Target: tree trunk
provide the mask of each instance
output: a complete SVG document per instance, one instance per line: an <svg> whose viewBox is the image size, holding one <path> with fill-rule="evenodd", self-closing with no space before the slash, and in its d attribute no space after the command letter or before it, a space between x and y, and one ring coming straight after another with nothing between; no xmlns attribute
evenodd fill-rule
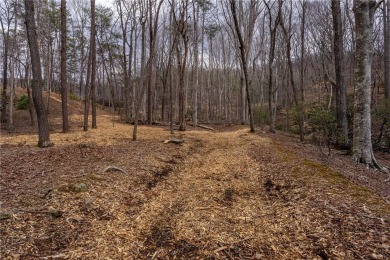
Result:
<svg viewBox="0 0 390 260"><path fill-rule="evenodd" d="M122 10L122 0L120 0L116 2L118 6L119 10L120 25L122 30L122 66L124 77L124 93L125 99L124 106L125 122L130 122L130 117L128 116L132 113L129 113L130 107L129 102L130 104L129 95L130 90L129 85L130 81L129 74L127 68L126 42L127 40L127 20L129 19L124 20L124 14ZM131 62L131 54L129 57L129 62ZM132 44L132 40L130 36L131 45ZM131 67L129 71L130 72L131 71Z"/></svg>
<svg viewBox="0 0 390 260"><path fill-rule="evenodd" d="M62 109L63 131L64 132L68 132L70 127L69 128L68 109L68 99L67 94L68 96L67 76L66 59L67 59L66 54L67 48L66 44L67 36L66 13L67 15L66 6L66 0L61 0L61 66L61 91Z"/></svg>
<svg viewBox="0 0 390 260"><path fill-rule="evenodd" d="M337 141L341 146L346 147L349 145L348 134L348 127L346 107L346 88L344 83L343 62L344 57L343 50L343 41L342 26L341 15L340 0L332 0L333 31L334 37L334 50L335 68L336 80L335 84L336 92L336 115L338 132Z"/></svg>
<svg viewBox="0 0 390 260"><path fill-rule="evenodd" d="M384 31L384 63L385 91L385 97L388 103L388 107L390 111L390 0L386 0L384 3L383 9Z"/></svg>
<svg viewBox="0 0 390 260"><path fill-rule="evenodd" d="M154 46L153 21L152 6L152 2L153 1L149 0L147 2L148 8L147 13L148 11L149 21L149 60L148 65L149 63L147 75L148 73L147 90L147 122L150 126L151 125L153 120L152 116L153 112L152 105L152 93L153 72L154 54Z"/></svg>
<svg viewBox="0 0 390 260"><path fill-rule="evenodd" d="M275 46L276 40L277 28L280 22L279 11L277 16L274 21L274 26L272 26L272 11L270 6L265 2L268 12L269 18L270 42L269 58L268 65L268 106L270 121L269 123L270 127L270 132L275 133L275 122L276 116L274 112L275 97L274 93L273 80L273 64L275 56Z"/></svg>
<svg viewBox="0 0 390 260"><path fill-rule="evenodd" d="M146 18L144 15L139 18L140 19L141 27L141 58L140 81L139 79L140 84L138 92L138 97L136 94L135 103L135 110L134 114L135 118L134 119L133 136L132 140L135 141L137 140L138 126L138 122L140 114L141 107L143 102L145 93L145 89L146 89L144 85L145 81L145 70L148 64L145 67L146 41ZM135 50L137 49L136 47Z"/></svg>
<svg viewBox="0 0 390 260"><path fill-rule="evenodd" d="M38 138L39 136L38 145L40 147L47 147L51 146L48 121L47 115L44 102L42 95L42 90L43 84L40 58L35 20L34 2L29 0L24 0L25 8L25 22L27 30L27 35L30 52L31 61L32 67L33 78L32 85L32 90L33 100L37 116L38 126Z"/></svg>
<svg viewBox="0 0 390 260"><path fill-rule="evenodd" d="M2 103L1 112L1 122L7 122L7 94L8 76L8 50L9 30L9 25L6 33L5 30L2 19L0 19L2 32L3 36L4 53L2 54L4 55L3 62L3 83L2 81L3 87L2 96L2 100L1 105Z"/></svg>
<svg viewBox="0 0 390 260"><path fill-rule="evenodd" d="M371 70L373 49L372 40L372 35L374 14L378 6L377 7L376 1L358 0L354 0L354 7L356 38L356 61L355 78L356 82L355 86L354 109L354 117L352 159L365 164L376 167L384 171L388 171L385 167L379 166L374 157L371 138Z"/></svg>
<svg viewBox="0 0 390 260"><path fill-rule="evenodd" d="M92 128L96 129L97 127L96 116L97 118L96 105L96 40L95 9L95 0L91 0L91 53L92 57L91 72L91 92L92 114Z"/></svg>
<svg viewBox="0 0 390 260"><path fill-rule="evenodd" d="M178 41L176 45L177 62L179 78L179 131L186 131L186 98L185 75L187 62L188 52L188 42L189 40L187 24L188 15L187 17L188 0L184 0L186 1L181 2L179 9L179 17L177 18L173 12L173 16L177 32Z"/></svg>
<svg viewBox="0 0 390 260"><path fill-rule="evenodd" d="M193 89L194 89L193 94L193 122L194 126L198 126L198 99L199 77L199 42L198 44L199 38L198 28L199 14L199 2L193 1L193 5L194 25L194 72L193 78L194 76ZM196 2L196 6L195 8L195 4Z"/></svg>
<svg viewBox="0 0 390 260"><path fill-rule="evenodd" d="M288 31L285 25L282 16L282 0L279 0L279 10L280 24L282 28L284 34L284 38L286 43L286 52L287 60L289 71L289 76L291 87L292 87L294 103L298 110L299 115L298 116L298 121L300 136L300 141L303 142L304 140L304 109L302 99L303 101L303 93L299 94L295 83L293 65L291 51L292 50L291 43L291 24L292 7L290 11Z"/></svg>
<svg viewBox="0 0 390 260"><path fill-rule="evenodd" d="M28 107L30 118L30 125L33 126L35 125L34 114L33 112L34 108L34 103L33 105L31 94L29 80L30 80L29 71L29 63L27 63L27 65L25 69L25 85L27 90L27 94L29 102Z"/></svg>
<svg viewBox="0 0 390 260"><path fill-rule="evenodd" d="M255 132L254 126L253 115L251 105L251 101L249 88L250 82L249 84L248 66L246 48L249 48L244 43L240 27L238 23L236 8L236 2L235 0L231 0L230 2L234 25L235 29L239 42L240 56L242 65L243 75L244 73L245 86L247 101L248 109L250 124L250 132ZM248 41L252 39L247 39Z"/></svg>

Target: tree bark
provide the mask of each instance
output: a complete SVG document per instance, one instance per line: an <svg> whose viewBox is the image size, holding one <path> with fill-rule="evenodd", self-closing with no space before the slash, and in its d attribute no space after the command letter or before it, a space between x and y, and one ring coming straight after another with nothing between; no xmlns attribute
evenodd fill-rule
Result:
<svg viewBox="0 0 390 260"><path fill-rule="evenodd" d="M274 112L275 100L275 93L273 85L273 64L275 57L275 48L276 40L277 28L280 22L279 11L277 16L274 21L274 26L272 26L272 12L271 8L268 4L267 2L264 2L268 11L269 19L270 41L270 45L268 65L268 106L270 121L269 123L270 127L270 132L275 133L275 124L276 116Z"/></svg>
<svg viewBox="0 0 390 260"><path fill-rule="evenodd" d="M66 43L67 39L67 25L66 21L67 19L66 0L61 0L61 62L61 66L60 64L61 70L61 92L62 108L63 132L68 132L70 128L69 126L68 109L68 96L67 75L67 70L66 66L67 54L66 56L67 47Z"/></svg>
<svg viewBox="0 0 390 260"><path fill-rule="evenodd" d="M390 0L386 0L384 3L383 10L384 32L384 63L385 93L385 97L388 103L388 107L390 111Z"/></svg>
<svg viewBox="0 0 390 260"><path fill-rule="evenodd" d="M10 25L12 21L13 17L10 4L8 1L5 1L6 15L5 13L6 19L6 25L7 27L4 26L4 22L1 16L0 22L3 39L3 76L2 83L3 85L1 107L1 119L0 117L1 122L7 122L7 98L8 76L8 69L9 53L8 55L9 49L9 41Z"/></svg>
<svg viewBox="0 0 390 260"><path fill-rule="evenodd" d="M199 2L195 1L193 1L193 5L194 25L194 72L193 78L194 76L193 89L194 87L193 96L193 122L194 126L198 126L198 99L199 77L199 35L198 31L199 31L198 25L199 19ZM196 6L195 8L195 4L196 2Z"/></svg>
<svg viewBox="0 0 390 260"><path fill-rule="evenodd" d="M122 32L122 66L124 77L124 88L125 102L124 106L125 122L130 122L130 107L129 103L130 103L129 97L130 87L130 82L129 73L127 73L131 71L131 65L129 70L128 72L127 63L126 47L127 35L127 25L128 19L124 20L124 13L122 10L122 0L120 0L116 2L118 6L119 10L118 9L119 12L120 24ZM131 64L131 56L130 54L129 61ZM129 40L132 41L132 39Z"/></svg>
<svg viewBox="0 0 390 260"><path fill-rule="evenodd" d="M279 0L279 10L280 24L281 26L283 31L286 44L286 52L287 60L289 71L289 76L291 87L292 87L294 103L298 110L299 115L298 116L298 121L300 136L300 141L303 142L304 140L304 122L303 93L299 94L295 83L293 65L291 51L292 47L291 46L291 35L290 37L291 29L291 14L290 12L289 22L289 26L288 31L284 23L284 21L282 17L282 0ZM301 96L301 98L298 97Z"/></svg>
<svg viewBox="0 0 390 260"><path fill-rule="evenodd" d="M38 138L39 136L38 145L40 147L47 147L51 146L48 121L47 115L44 102L42 95L42 90L43 84L40 58L35 20L34 2L29 0L24 0L25 8L25 22L27 30L27 35L30 52L31 61L32 67L33 78L32 83L32 92L33 100L37 116L38 126Z"/></svg>
<svg viewBox="0 0 390 260"><path fill-rule="evenodd" d="M254 125L253 115L251 105L251 101L249 89L250 82L249 84L248 66L246 49L246 45L244 43L242 35L241 30L238 23L236 7L236 2L235 0L231 0L230 2L234 25L240 46L239 47L240 51L240 55L242 66L242 68L244 76L246 93L248 109L250 124L250 132L255 132ZM248 41L251 40L250 38Z"/></svg>
<svg viewBox="0 0 390 260"><path fill-rule="evenodd" d="M188 44L189 38L187 25L188 19L187 12L188 4L188 0L186 0L180 3L179 10L179 18L173 12L173 18L175 23L177 38L176 50L177 58L177 65L179 80L179 131L186 131L186 98L185 75L187 62L188 52Z"/></svg>
<svg viewBox="0 0 390 260"><path fill-rule="evenodd" d="M388 172L388 169L379 165L376 161L373 152L371 137L371 71L373 48L372 39L373 21L375 12L378 7L376 1L368 0L354 0L354 5L353 9L355 17L356 45L356 61L355 78L356 82L355 86L354 109L354 127L353 136L352 159L365 164L379 168L383 171Z"/></svg>
<svg viewBox="0 0 390 260"><path fill-rule="evenodd" d="M96 97L96 31L95 12L96 14L95 7L95 0L91 0L91 53L92 57L91 66L91 94L92 116L92 128L95 129L97 128L97 124Z"/></svg>
<svg viewBox="0 0 390 260"><path fill-rule="evenodd" d="M333 48L334 52L335 70L336 80L335 84L336 92L336 115L338 132L337 135L337 141L341 146L346 147L349 145L348 134L347 110L346 107L346 88L344 82L343 63L344 59L342 26L341 13L340 0L332 0L331 4L332 9L333 25L333 37L334 44Z"/></svg>

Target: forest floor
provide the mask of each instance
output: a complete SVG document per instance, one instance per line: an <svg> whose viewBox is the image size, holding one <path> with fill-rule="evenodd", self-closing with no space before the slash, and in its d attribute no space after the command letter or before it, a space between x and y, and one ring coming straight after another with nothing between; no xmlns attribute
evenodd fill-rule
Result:
<svg viewBox="0 0 390 260"><path fill-rule="evenodd" d="M26 125L29 121L28 111L16 111L14 131L2 130L0 144L0 259L390 259L390 187L389 176L350 161L350 157L334 152L327 157L314 145L299 142L297 138L281 134L270 134L260 129L252 135L246 126L214 126L214 131L191 127L185 132L176 132L174 136L183 140L183 144L163 143L171 137L167 126L139 126L139 141L131 142L132 126L120 123L117 117L98 109L98 129L91 129L87 132L82 132L82 104L75 101L70 102L72 132L61 134L61 118L59 96L52 94L50 117L52 147L43 149L36 147L37 140L36 129ZM388 154L377 154L381 161L390 167ZM123 171L106 170L110 166L119 167Z"/></svg>

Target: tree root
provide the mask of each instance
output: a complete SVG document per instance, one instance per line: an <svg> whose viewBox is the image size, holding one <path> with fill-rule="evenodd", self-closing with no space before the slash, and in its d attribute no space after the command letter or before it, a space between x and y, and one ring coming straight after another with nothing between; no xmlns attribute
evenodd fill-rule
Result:
<svg viewBox="0 0 390 260"><path fill-rule="evenodd" d="M352 159L357 162L360 163L366 164L367 168L373 168L379 170L380 172L389 174L390 172L388 168L387 167L380 164L378 162L376 159L372 149L371 150L371 162L368 162L364 160L362 160L362 156L358 154L354 154L352 155Z"/></svg>
<svg viewBox="0 0 390 260"><path fill-rule="evenodd" d="M374 167L375 168L384 173L390 174L388 173L390 173L389 169L385 166L379 164L376 159L374 155L373 151L371 151L372 161L372 163Z"/></svg>

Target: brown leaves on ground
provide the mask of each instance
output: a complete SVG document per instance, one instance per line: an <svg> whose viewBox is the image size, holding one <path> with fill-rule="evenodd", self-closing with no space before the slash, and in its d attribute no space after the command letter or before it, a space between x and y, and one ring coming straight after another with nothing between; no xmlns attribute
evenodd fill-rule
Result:
<svg viewBox="0 0 390 260"><path fill-rule="evenodd" d="M98 129L83 133L77 125L82 116L74 113L72 117L74 128L70 134L52 133L54 147L42 149L35 147L36 136L27 131L1 135L0 211L11 216L0 220L0 259L34 259L38 258L87 259L99 258L124 259L298 259L302 258L321 259L388 259L390 255L390 205L375 193L337 172L333 166L319 163L310 155L304 154L285 139L269 135L250 134L248 129L236 126L222 129L215 128L215 132L193 128L174 137L185 141L179 145L162 143L171 137L167 128L140 126L138 142L130 141L132 126L118 123L112 124L112 116L99 110ZM118 167L124 171L104 171L108 166ZM84 183L82 192L68 189ZM378 192L379 196L386 197L386 191ZM61 212L63 215L54 215L50 212Z"/></svg>

